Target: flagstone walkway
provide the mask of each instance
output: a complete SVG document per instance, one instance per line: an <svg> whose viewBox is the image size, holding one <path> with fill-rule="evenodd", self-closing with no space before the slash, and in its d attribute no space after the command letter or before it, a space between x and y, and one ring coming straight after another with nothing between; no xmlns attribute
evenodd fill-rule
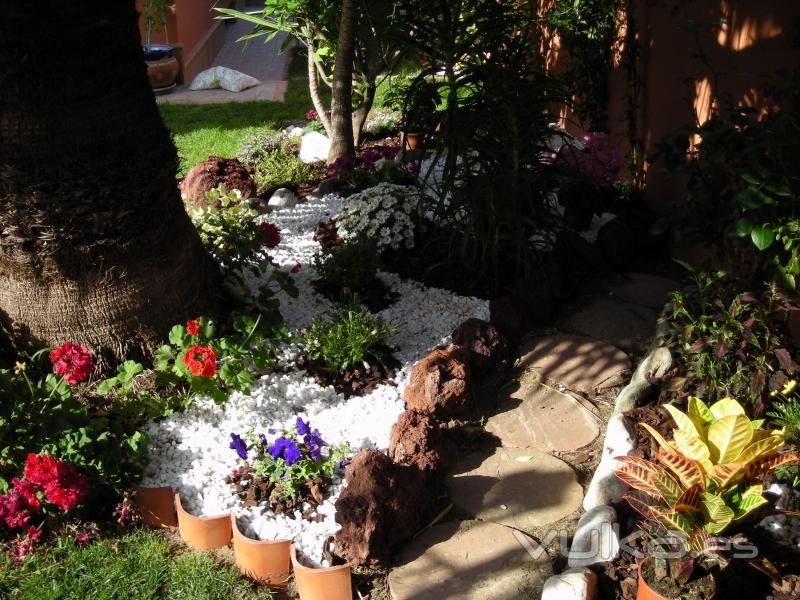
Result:
<svg viewBox="0 0 800 600"><path fill-rule="evenodd" d="M630 378L632 363L628 355L610 342L621 341L628 350L643 349L654 335L658 312L676 283L663 278L642 274L614 275L598 282L581 302L580 319L568 318L559 323L560 333L531 338L522 344L511 380L501 388L495 413L487 419L486 430L496 436L499 446L463 456L450 470L446 482L450 498L460 513L472 517L464 521L452 520L432 526L404 548L388 578L392 600L457 600L469 599L514 600L540 598L545 580L566 563L556 542L542 548L536 537L544 538L549 529L565 529L574 533L588 479L600 458L600 441L615 394ZM596 337L599 332L611 340Z"/></svg>
<svg viewBox="0 0 800 600"><path fill-rule="evenodd" d="M156 96L157 102L162 103L191 104L211 104L231 102L243 102L260 100L283 101L287 86L287 76L291 52L289 48L281 54L280 49L286 34L280 34L265 44L263 38L256 38L246 43L237 41L240 37L252 31L252 25L242 20L225 21L225 43L215 59L213 65L227 67L254 77L260 81L259 85L237 93L219 89L193 91L189 90L189 80L171 93Z"/></svg>

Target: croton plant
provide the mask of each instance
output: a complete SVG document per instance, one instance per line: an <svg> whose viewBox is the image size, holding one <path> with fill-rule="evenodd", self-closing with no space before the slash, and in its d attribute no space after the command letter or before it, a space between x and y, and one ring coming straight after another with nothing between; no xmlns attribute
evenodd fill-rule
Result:
<svg viewBox="0 0 800 600"><path fill-rule="evenodd" d="M653 437L658 447L654 461L631 456L618 457L617 477L633 489L623 498L644 518L648 529L667 533L670 539L702 559L710 559L724 565L715 536L727 533L743 525L763 511L756 510L770 503L764 495L763 477L769 471L781 465L800 460L800 456L785 451L785 434L783 429L763 429L763 420L751 420L740 403L730 398L725 398L709 406L697 397L689 397L686 414L672 405L663 405L677 424L669 441L647 424L641 423ZM693 567L692 559L683 571L688 579Z"/></svg>

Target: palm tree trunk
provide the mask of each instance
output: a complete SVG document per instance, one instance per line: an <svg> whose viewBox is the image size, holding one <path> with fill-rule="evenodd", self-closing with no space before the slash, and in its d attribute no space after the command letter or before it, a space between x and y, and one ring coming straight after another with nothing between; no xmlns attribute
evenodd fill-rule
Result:
<svg viewBox="0 0 800 600"><path fill-rule="evenodd" d="M126 357L144 358L159 342L172 324L202 313L213 313L218 307L219 274L204 249L182 205L175 182L178 157L156 106L143 61L134 0L22 1L5 3L0 28L0 325L18 352L70 340L88 346L106 366Z"/></svg>
<svg viewBox="0 0 800 600"><path fill-rule="evenodd" d="M354 0L343 0L336 54L332 91L331 120L331 144L327 161L331 163L341 157L351 158L354 154L354 144L352 124L352 76L355 51L356 18Z"/></svg>

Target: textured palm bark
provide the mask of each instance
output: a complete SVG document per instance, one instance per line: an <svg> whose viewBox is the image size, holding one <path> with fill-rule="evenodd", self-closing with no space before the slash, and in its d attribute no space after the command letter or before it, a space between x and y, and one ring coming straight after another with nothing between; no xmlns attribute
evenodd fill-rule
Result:
<svg viewBox="0 0 800 600"><path fill-rule="evenodd" d="M340 157L350 158L354 156L354 147L352 113L352 86L353 64L355 52L356 17L354 0L343 0L342 5L332 88L331 123L331 143L328 156L328 163L332 163Z"/></svg>
<svg viewBox="0 0 800 600"><path fill-rule="evenodd" d="M220 274L205 251L183 207L176 185L177 156L169 134L162 122L150 88L142 56L134 0L91 0L79 1L5 2L0 27L0 328L16 350L27 350L68 340L87 345L106 366L126 357L143 358L160 342L172 324L201 313L214 313L219 305Z"/></svg>

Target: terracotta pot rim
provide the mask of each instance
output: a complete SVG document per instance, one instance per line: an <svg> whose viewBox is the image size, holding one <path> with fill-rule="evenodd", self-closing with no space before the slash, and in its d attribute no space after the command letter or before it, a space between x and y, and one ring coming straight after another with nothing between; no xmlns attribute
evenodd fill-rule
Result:
<svg viewBox="0 0 800 600"><path fill-rule="evenodd" d="M346 570L350 571L350 566L346 564L329 567L321 567L317 568L304 566L297 560L295 544L292 544L290 548L290 555L293 569L297 572L298 571L321 573L324 572L333 572Z"/></svg>
<svg viewBox="0 0 800 600"><path fill-rule="evenodd" d="M257 545L264 546L268 545L291 544L292 540L290 539L264 540L253 539L246 536L242 533L238 526L237 519L235 515L231 513L230 515L233 539L251 545Z"/></svg>
<svg viewBox="0 0 800 600"><path fill-rule="evenodd" d="M200 516L194 515L185 510L182 505L180 492L175 492L175 505L177 513L191 520L201 521L205 522L218 520L229 519L231 513L229 512L218 515L210 516Z"/></svg>

